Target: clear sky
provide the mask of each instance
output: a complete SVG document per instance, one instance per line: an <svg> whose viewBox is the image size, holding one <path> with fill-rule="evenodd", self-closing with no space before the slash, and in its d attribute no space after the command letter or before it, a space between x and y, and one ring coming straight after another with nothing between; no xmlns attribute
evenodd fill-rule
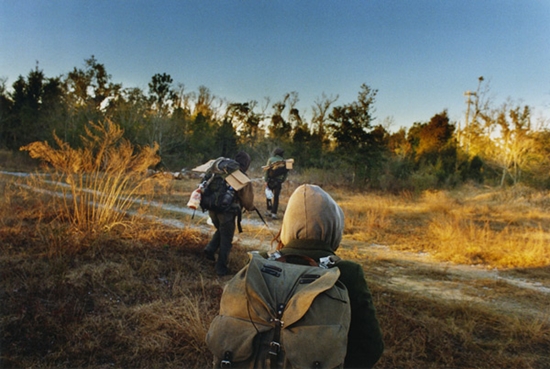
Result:
<svg viewBox="0 0 550 369"><path fill-rule="evenodd" d="M339 96L336 106L354 102L363 82L378 91L374 113L380 122L389 117L393 118L392 132L415 122L425 122L446 108L452 121L463 121L466 110L464 91L476 89L480 75L488 82L495 108L509 99L534 107L535 113L550 118L550 1L544 0L284 0L0 0L0 78L6 78L10 87L19 75L27 76L37 63L47 77L55 77L84 66L84 60L94 55L99 63L104 64L113 81L127 87L139 87L148 92L148 84L155 73L166 73L172 76L175 85L182 82L188 91L195 91L203 84L215 95L233 102L257 101L262 104L268 96L273 104L288 92L297 91L300 100L296 106L306 119L315 100L323 95Z"/></svg>

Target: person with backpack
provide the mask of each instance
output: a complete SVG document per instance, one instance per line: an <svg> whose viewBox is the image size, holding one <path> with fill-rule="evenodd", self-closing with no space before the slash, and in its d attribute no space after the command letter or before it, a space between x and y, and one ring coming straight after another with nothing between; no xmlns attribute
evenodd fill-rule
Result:
<svg viewBox="0 0 550 369"><path fill-rule="evenodd" d="M279 236L278 252L283 255L297 255L306 256L318 261L322 258L329 256L333 256L340 245L344 228L344 213L331 196L318 186L306 184L298 187L290 197L284 216ZM341 260L335 265L340 271L339 280L347 287L351 306L351 320L348 334L347 351L344 364L344 368L370 368L378 361L382 354L384 349L382 334L371 295L361 265L351 261Z"/></svg>
<svg viewBox="0 0 550 369"><path fill-rule="evenodd" d="M371 295L361 264L340 259L335 253L342 238L344 226L344 213L328 193L314 185L301 185L290 197L279 234L277 250L273 252L250 252L250 262L225 285L221 298L219 314L213 320L205 338L208 347L214 356L214 368L229 367L267 368L271 367L304 368L372 368L385 350L382 334Z"/></svg>
<svg viewBox="0 0 550 369"><path fill-rule="evenodd" d="M266 203L267 207L266 216L269 216L273 219L277 219L277 214L279 203L279 199L282 188L282 184L287 178L288 172L285 161L283 157L285 151L281 148L277 148L273 150L272 155L267 162L264 178L266 185Z"/></svg>
<svg viewBox="0 0 550 369"><path fill-rule="evenodd" d="M209 215L216 230L211 239L204 250L205 257L210 260L216 261L215 268L217 276L224 276L229 274L228 261L236 226L236 221L240 218L243 208L249 211L255 210L252 182L248 182L242 189L236 191L226 184L222 177L219 187L223 188L225 193L220 194L216 192L214 198L220 197L222 204L225 200L228 203L221 206L205 205L205 201L208 201L209 196L203 196L201 203L201 207L208 210ZM250 156L243 150L236 154L235 159L241 172L245 174L249 167L251 160ZM218 251L218 258L214 257ZM213 203L216 201L209 201Z"/></svg>

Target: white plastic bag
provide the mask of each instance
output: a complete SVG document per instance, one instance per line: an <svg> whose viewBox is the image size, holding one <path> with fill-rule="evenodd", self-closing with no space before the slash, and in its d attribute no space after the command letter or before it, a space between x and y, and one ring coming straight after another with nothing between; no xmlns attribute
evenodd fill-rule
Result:
<svg viewBox="0 0 550 369"><path fill-rule="evenodd" d="M272 190L268 187L266 187L265 191L266 199L270 200L273 199L273 195L274 197Z"/></svg>

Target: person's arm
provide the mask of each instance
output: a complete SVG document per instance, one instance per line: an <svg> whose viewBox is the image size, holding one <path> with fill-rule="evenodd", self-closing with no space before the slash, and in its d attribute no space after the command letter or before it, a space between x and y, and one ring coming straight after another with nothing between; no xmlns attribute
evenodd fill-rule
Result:
<svg viewBox="0 0 550 369"><path fill-rule="evenodd" d="M264 182L268 183L268 168L265 168L264 175ZM271 157L267 160L266 167L269 167L273 162L273 157Z"/></svg>
<svg viewBox="0 0 550 369"><path fill-rule="evenodd" d="M341 261L339 267L341 271L345 270L346 272L341 274L341 280L347 286L350 299L352 316L348 338L348 349L345 361L345 368L370 368L378 361L384 350L384 344L381 329L376 315L376 311L372 300L372 296L367 284L362 267L358 264L350 261Z"/></svg>

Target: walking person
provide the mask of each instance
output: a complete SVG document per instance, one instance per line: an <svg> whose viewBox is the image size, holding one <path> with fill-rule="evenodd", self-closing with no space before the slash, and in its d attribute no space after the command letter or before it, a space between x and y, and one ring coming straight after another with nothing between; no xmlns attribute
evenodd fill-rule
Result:
<svg viewBox="0 0 550 369"><path fill-rule="evenodd" d="M286 164L283 156L285 151L281 148L277 148L272 152L272 156L268 159L264 176L264 180L266 185L266 208L267 206L266 216L269 216L273 219L278 219L277 215L279 204L279 199L282 188L282 184L286 181L288 173L288 169L286 169Z"/></svg>
<svg viewBox="0 0 550 369"><path fill-rule="evenodd" d="M344 213L331 196L318 186L305 184L298 187L290 197L283 219L279 237L278 252L282 255L298 255L310 257L318 262L322 257L333 256L340 245L344 228ZM371 368L380 358L384 349L384 344L371 293L367 285L362 266L352 261L340 260L335 264L340 270L340 281L347 287L350 300L351 312L350 328L348 334L347 350L344 368Z"/></svg>
<svg viewBox="0 0 550 369"><path fill-rule="evenodd" d="M209 215L216 230L211 239L204 250L205 257L210 260L216 261L215 269L217 276L224 276L230 273L228 266L229 256L232 246L232 241L235 233L236 223L240 217L243 208L249 211L255 210L254 203L254 196L252 183L248 182L243 188L238 191L231 201L231 205L225 211L213 210L209 210ZM239 168L241 172L245 174L249 167L251 160L250 156L244 151L241 151L235 155L235 161L239 163ZM218 251L218 258L214 257Z"/></svg>

